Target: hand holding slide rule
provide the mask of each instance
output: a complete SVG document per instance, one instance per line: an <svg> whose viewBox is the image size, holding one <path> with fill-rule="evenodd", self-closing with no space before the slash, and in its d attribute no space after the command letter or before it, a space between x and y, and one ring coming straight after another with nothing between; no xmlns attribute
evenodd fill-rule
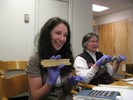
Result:
<svg viewBox="0 0 133 100"><path fill-rule="evenodd" d="M50 59L48 60L43 60L41 61L41 65L44 67L57 67L61 64L67 65L71 65L72 64L68 61L71 59L60 59L58 60L54 59Z"/></svg>

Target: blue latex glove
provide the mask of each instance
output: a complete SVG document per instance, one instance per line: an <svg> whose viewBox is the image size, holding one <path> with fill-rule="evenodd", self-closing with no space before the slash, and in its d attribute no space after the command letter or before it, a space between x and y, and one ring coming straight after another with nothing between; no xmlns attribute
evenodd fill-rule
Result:
<svg viewBox="0 0 133 100"><path fill-rule="evenodd" d="M79 76L69 76L67 79L67 84L70 85L76 85L80 82L83 82L84 80L85 79Z"/></svg>
<svg viewBox="0 0 133 100"><path fill-rule="evenodd" d="M46 83L48 83L50 85L55 85L56 83L56 81L59 75L60 71L60 69L64 67L64 64L62 64L57 67L49 67L48 70L48 77L46 81ZM62 57L59 55L55 56L52 56L51 59L55 59L58 60Z"/></svg>
<svg viewBox="0 0 133 100"><path fill-rule="evenodd" d="M122 55L118 55L120 56L116 57L116 62L119 63L122 61L125 61L126 59L126 57Z"/></svg>
<svg viewBox="0 0 133 100"><path fill-rule="evenodd" d="M102 56L98 61L97 60L95 64L98 66L100 66L110 62L112 59L112 57L108 55L106 55Z"/></svg>

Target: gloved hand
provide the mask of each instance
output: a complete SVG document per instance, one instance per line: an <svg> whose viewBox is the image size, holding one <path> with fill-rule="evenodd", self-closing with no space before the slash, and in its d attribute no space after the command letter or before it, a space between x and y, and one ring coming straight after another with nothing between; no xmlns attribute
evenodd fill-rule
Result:
<svg viewBox="0 0 133 100"><path fill-rule="evenodd" d="M95 64L98 66L100 66L110 62L112 59L112 57L108 55L106 55L102 56L98 61L97 60Z"/></svg>
<svg viewBox="0 0 133 100"><path fill-rule="evenodd" d="M126 57L122 55L118 55L120 56L116 57L116 62L119 63L122 61L125 61L126 59Z"/></svg>
<svg viewBox="0 0 133 100"><path fill-rule="evenodd" d="M64 67L64 64L59 65L61 66L55 67L49 67L48 70L48 77L46 81L46 83L47 83L51 85L55 85L56 83L56 81L59 75L60 71L60 69ZM55 56L52 56L51 59L55 59L58 60L62 57L59 55Z"/></svg>
<svg viewBox="0 0 133 100"><path fill-rule="evenodd" d="M70 85L76 85L80 82L84 81L84 78L83 78L79 76L69 76L67 79L67 84Z"/></svg>

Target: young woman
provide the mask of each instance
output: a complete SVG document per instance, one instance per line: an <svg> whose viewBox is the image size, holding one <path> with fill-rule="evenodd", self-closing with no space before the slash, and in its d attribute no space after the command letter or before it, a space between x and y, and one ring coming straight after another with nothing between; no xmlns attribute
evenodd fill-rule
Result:
<svg viewBox="0 0 133 100"><path fill-rule="evenodd" d="M116 64L115 62L114 66L110 66L112 65L109 63L112 59L112 57L108 55L105 55L101 52L99 52L97 51L98 47L98 43L99 39L98 35L97 35L93 33L87 33L83 38L82 43L83 49L84 49L82 53L77 56L74 62L74 66L76 71L76 75L80 76L85 78L85 82L91 84L95 85L102 84L109 84L113 82L113 75L116 73L121 62L121 61L126 60L125 56L119 55L116 59Z"/></svg>
<svg viewBox="0 0 133 100"><path fill-rule="evenodd" d="M72 76L72 74L71 73L73 69L72 65L70 66L64 66L62 63L60 66L56 67L43 68L40 63L42 59L56 59L65 58L70 59L71 64L74 64L73 63L73 58L72 54L70 41L71 33L70 28L68 24L65 20L62 19L57 17L54 17L50 19L45 23L40 32L37 36L36 40L37 44L37 52L34 53L30 58L28 62L27 71L26 69L27 73L29 82L30 91L30 95L29 99L32 100L64 100L69 97L67 96L72 88L72 86L77 84L79 82L83 79L77 76Z"/></svg>

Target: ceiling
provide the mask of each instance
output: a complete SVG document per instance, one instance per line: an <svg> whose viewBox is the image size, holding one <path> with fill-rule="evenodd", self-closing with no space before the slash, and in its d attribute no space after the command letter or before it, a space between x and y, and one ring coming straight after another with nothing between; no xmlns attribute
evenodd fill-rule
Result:
<svg viewBox="0 0 133 100"><path fill-rule="evenodd" d="M111 9L106 10L102 12L93 12L93 17L95 18L105 15L112 13L114 13L121 10L127 9L131 7L133 7L133 0L93 0L93 4L95 4L109 7Z"/></svg>

